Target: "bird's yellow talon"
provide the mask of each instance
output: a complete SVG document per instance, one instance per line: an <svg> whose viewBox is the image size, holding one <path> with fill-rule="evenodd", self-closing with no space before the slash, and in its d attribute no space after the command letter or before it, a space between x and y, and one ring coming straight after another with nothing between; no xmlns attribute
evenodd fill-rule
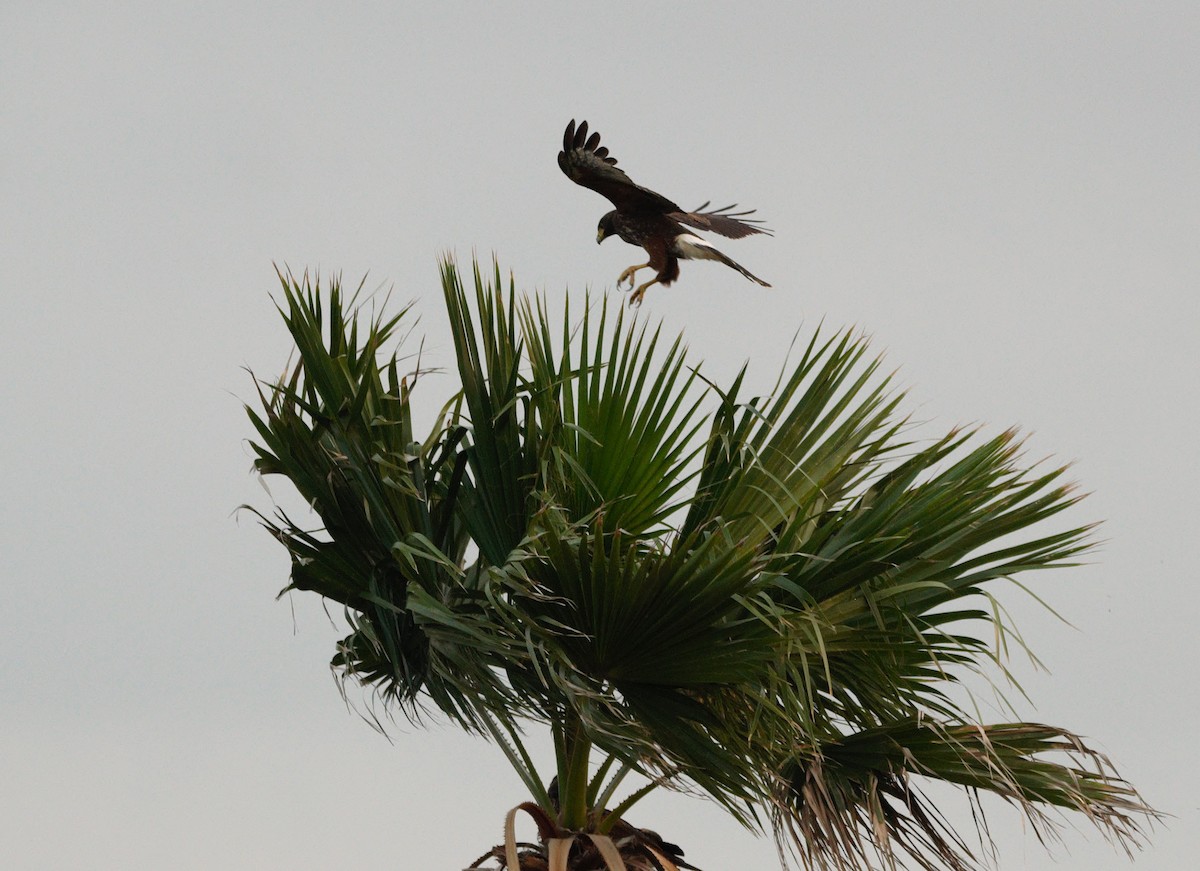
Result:
<svg viewBox="0 0 1200 871"><path fill-rule="evenodd" d="M619 289L625 281L628 281L630 289L634 289L636 272L649 266L649 263L645 264L635 265L624 270L619 276L617 280L617 286Z"/></svg>
<svg viewBox="0 0 1200 871"><path fill-rule="evenodd" d="M631 306L639 306L644 296L647 289L654 284L660 283L657 277L643 284L634 290L629 301Z"/></svg>

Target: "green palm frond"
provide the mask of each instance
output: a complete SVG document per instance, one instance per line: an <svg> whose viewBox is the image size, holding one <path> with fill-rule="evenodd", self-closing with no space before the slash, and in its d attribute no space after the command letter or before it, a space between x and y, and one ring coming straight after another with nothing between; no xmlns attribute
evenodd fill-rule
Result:
<svg viewBox="0 0 1200 871"><path fill-rule="evenodd" d="M1056 523L1079 499L1058 468L1025 465L1018 436L955 430L929 443L917 442L897 392L860 335L815 332L767 395L747 398L745 370L726 388L709 383L689 361L684 344L597 299L555 323L543 300L521 299L495 266L488 276L475 267L471 294L448 259L441 267L460 387L425 430L414 420L412 393L425 380L392 349L411 328L411 311L368 316L338 287L282 274L284 319L297 346L297 362L277 382L260 385L258 410L250 410L259 472L288 477L317 518L308 529L282 512L259 518L293 557L289 589L312 591L343 606L350 632L338 645L333 666L344 679L362 682L416 723L431 710L498 743L554 826L603 835L618 822L597 809L631 770L662 786L701 789L747 826L769 825L811 867L849 868L873 861L908 861L929 869L969 867L970 851L916 788L923 777L1002 796L1044 827L1046 809L1079 812L1125 846L1136 842L1149 810L1102 758L1065 730L1025 723L978 725L962 703L965 675L1002 670L1009 643L1019 638L998 601L997 583L1076 562L1090 546L1090 528ZM549 727L557 753L556 790L534 768L521 730L538 723ZM616 802L622 812L645 792ZM588 760L606 759L592 777Z"/></svg>
<svg viewBox="0 0 1200 871"><path fill-rule="evenodd" d="M462 499L466 509L461 513L487 562L499 565L523 538L533 506L531 499L537 468L537 452L541 439L536 418L522 412L527 410L528 394L521 390L519 369L523 353L514 310L516 295L510 290L507 305L503 299L498 265L492 290L487 290L476 264L475 279L479 324L478 330L458 274L452 263L443 260L442 270L446 304L449 311L470 434L469 446L464 449L472 474L464 480Z"/></svg>
<svg viewBox="0 0 1200 871"><path fill-rule="evenodd" d="M913 719L859 732L812 749L811 755L788 766L774 815L774 825L799 850L806 866L858 869L880 860L890 865L903 856L926 869L974 867L973 856L962 838L953 832L917 787L920 779L934 779L995 794L1022 808L1042 837L1052 835L1057 821L1042 808L1077 811L1089 817L1126 850L1141 838L1138 820L1146 810L1136 793L1116 775L1106 758L1063 729L1028 723L984 725L943 723Z"/></svg>
<svg viewBox="0 0 1200 871"><path fill-rule="evenodd" d="M782 547L805 535L821 514L839 503L885 453L901 446L892 442L901 425L890 418L901 396L889 396L887 379L872 380L880 363L876 360L860 366L866 352L865 340L846 333L821 341L819 332L812 337L801 358L772 396L738 402L744 371L735 381L714 417L697 495L683 529L690 530L718 520L731 534L752 536Z"/></svg>
<svg viewBox="0 0 1200 871"><path fill-rule="evenodd" d="M948 666L973 663L987 654L989 638L1004 638L1010 629L997 621L985 584L1029 570L1065 565L1087 548L1087 526L1016 540L1011 536L1064 510L1077 500L1070 487L1060 484L1061 468L1034 476L1014 466L1020 452L1011 432L987 441L955 461L946 462L971 436L953 433L882 476L860 496L816 519L807 538L792 545L797 551L778 553L772 568L780 574L780 589L811 614L821 635L827 692L849 691L853 697L841 708L844 719L865 726L929 698L935 715L949 712L940 689L928 679L954 680ZM808 675L805 680L819 682L821 675ZM861 680L847 676L851 669Z"/></svg>
<svg viewBox="0 0 1200 871"><path fill-rule="evenodd" d="M549 628L557 637L540 648L548 657L536 667L560 686L598 747L657 777L687 777L739 816L757 794L745 719L719 716L715 697L740 698L742 713L752 708L746 694L757 696L760 676L768 671L782 644L778 621L766 621L745 604L762 586L761 555L755 548L733 547L713 535L667 548L619 533L606 534L601 517L588 529L548 527L535 543L539 557L523 562L528 587L518 611L523 626Z"/></svg>
<svg viewBox="0 0 1200 871"><path fill-rule="evenodd" d="M542 301L535 308L527 303L521 309L523 334L529 350L532 400L541 420L554 422L541 476L552 500L577 518L602 510L606 528L639 534L659 528L676 508L675 499L692 477L685 471L700 448L693 439L700 425L696 422L702 398L695 389L696 374L685 368L685 351L677 338L665 354L657 354L661 329L647 336L645 325L627 323L620 309L610 330L607 298L601 303L598 324L587 301L579 324L573 325L567 308L560 343L556 343Z"/></svg>

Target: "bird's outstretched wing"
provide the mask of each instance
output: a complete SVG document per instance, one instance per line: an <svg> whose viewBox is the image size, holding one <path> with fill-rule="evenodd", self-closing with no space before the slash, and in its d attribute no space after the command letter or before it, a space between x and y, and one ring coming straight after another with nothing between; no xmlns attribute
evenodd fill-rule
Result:
<svg viewBox="0 0 1200 871"><path fill-rule="evenodd" d="M680 207L665 197L632 182L625 172L616 167L616 159L609 156L608 149L600 145L600 136L597 131L588 136L588 126L585 120L577 126L573 119L564 132L563 149L558 156L559 166L568 178L580 185L596 191L611 201L617 209L628 212L647 211L662 213L682 212Z"/></svg>
<svg viewBox="0 0 1200 871"><path fill-rule="evenodd" d="M736 208L736 204L709 211L702 211L710 205L706 202L692 212L670 212L669 217L699 230L715 232L727 237L736 239L755 234L773 235L772 231L761 225L763 221L744 217L755 213L753 209L740 212L729 211Z"/></svg>

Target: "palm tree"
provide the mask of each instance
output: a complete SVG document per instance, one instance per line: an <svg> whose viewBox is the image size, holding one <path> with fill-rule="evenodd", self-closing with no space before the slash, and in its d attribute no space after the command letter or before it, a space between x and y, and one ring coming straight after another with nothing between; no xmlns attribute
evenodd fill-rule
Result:
<svg viewBox="0 0 1200 871"><path fill-rule="evenodd" d="M415 723L432 711L494 742L522 779L530 797L508 813L505 842L482 856L510 869L687 868L679 848L625 820L632 805L657 786L700 790L753 830L767 829L807 867L847 869L900 864L932 869L972 867L976 858L919 789L929 779L1001 796L1026 814L1040 835L1054 827L1060 811L1078 811L1124 848L1138 844L1151 811L1100 754L1065 729L1026 722L978 723L958 687L963 676L1003 664L1008 645L1021 643L992 595L998 581L1074 562L1090 545L1090 527L1048 528L1045 522L1078 501L1061 468L1024 468L1017 435L955 430L926 444L913 441L900 401L860 336L814 333L767 396L743 397L744 370L725 387L710 383L688 361L684 345L600 300L558 318L475 265L473 304L450 260L440 266L461 383L426 436L417 432L411 399L425 372L383 352L410 328L411 311L367 316L338 286L282 274L282 311L299 357L279 383L262 384L254 420L258 472L288 477L321 521L316 531L281 512L259 518L292 555L290 586L343 604L351 632L338 643L333 665ZM534 770L525 730L548 726L557 758L554 772ZM538 824L538 843L518 844L513 831L518 811ZM646 785L617 798L630 772L644 776Z"/></svg>

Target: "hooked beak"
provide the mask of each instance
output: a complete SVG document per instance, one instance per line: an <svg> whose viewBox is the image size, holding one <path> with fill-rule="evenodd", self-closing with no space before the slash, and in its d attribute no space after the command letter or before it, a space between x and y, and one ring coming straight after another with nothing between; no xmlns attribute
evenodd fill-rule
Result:
<svg viewBox="0 0 1200 871"><path fill-rule="evenodd" d="M602 229L598 229L597 234L597 244L602 243L606 237L606 232Z"/></svg>

